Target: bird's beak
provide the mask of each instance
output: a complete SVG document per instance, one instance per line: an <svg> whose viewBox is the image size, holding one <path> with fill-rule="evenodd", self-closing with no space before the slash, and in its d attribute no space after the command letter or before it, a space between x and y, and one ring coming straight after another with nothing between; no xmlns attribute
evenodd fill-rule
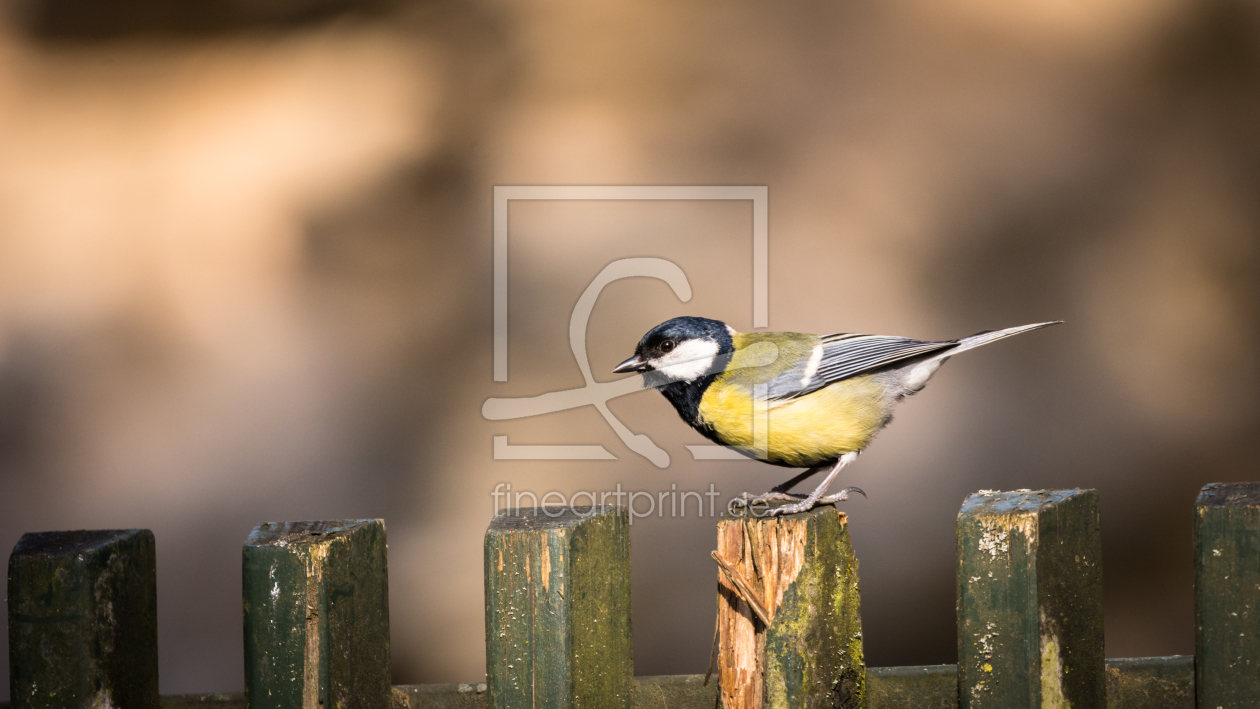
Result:
<svg viewBox="0 0 1260 709"><path fill-rule="evenodd" d="M615 367L612 371L614 373L640 372L647 371L652 368L636 354Z"/></svg>

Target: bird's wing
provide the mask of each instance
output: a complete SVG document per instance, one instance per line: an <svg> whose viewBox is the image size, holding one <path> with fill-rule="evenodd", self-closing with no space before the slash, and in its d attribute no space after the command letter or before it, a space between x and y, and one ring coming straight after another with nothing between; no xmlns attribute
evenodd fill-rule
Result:
<svg viewBox="0 0 1260 709"><path fill-rule="evenodd" d="M783 400L799 397L838 381L882 368L893 363L955 347L959 341L927 342L901 337L841 333L823 336L812 356L801 364L771 380L767 393L769 400Z"/></svg>

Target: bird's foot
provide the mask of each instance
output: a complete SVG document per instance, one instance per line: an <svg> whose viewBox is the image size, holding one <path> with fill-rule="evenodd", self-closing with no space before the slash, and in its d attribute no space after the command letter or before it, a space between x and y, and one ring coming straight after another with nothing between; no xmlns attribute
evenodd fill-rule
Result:
<svg viewBox="0 0 1260 709"><path fill-rule="evenodd" d="M785 490L821 468L814 468L773 489L768 493L754 497L746 493L732 500L728 507L729 512L736 514L736 508L747 508L750 513L757 517L772 517L809 511L820 504L830 504L848 499L848 493L855 491L861 493L865 498L865 493L856 487L851 487L829 496L824 497L829 485L846 465L856 459L858 452L854 451L846 454L837 459L827 476L817 488L807 496L789 493ZM784 501L789 503L758 514L751 506L757 504L765 504L771 501Z"/></svg>
<svg viewBox="0 0 1260 709"><path fill-rule="evenodd" d="M772 501L796 501L804 499L806 495L781 492L776 490L772 490L769 492L755 496L745 492L731 501L732 508L741 508L759 504L766 504Z"/></svg>
<svg viewBox="0 0 1260 709"><path fill-rule="evenodd" d="M800 513L808 511L818 506L832 504L848 500L849 492L857 492L866 497L866 493L857 487L849 487L834 494L826 496L810 496L797 502L791 503L767 510L762 516L769 517Z"/></svg>
<svg viewBox="0 0 1260 709"><path fill-rule="evenodd" d="M728 506L728 512L733 515L739 515L742 510L746 510L755 517L761 517L765 514L759 514L753 507L758 505L765 506L772 502L779 501L795 502L803 499L806 495L778 492L772 491L759 495L752 495L746 492L731 500Z"/></svg>

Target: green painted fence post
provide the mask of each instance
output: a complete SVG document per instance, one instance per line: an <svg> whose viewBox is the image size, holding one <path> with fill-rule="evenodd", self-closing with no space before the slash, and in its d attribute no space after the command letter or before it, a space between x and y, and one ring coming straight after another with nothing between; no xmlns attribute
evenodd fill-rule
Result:
<svg viewBox="0 0 1260 709"><path fill-rule="evenodd" d="M558 709L630 709L634 694L631 619L629 522L626 507L580 508L531 508L501 512L492 520L484 540L487 669L490 708L543 707Z"/></svg>
<svg viewBox="0 0 1260 709"><path fill-rule="evenodd" d="M1229 709L1253 708L1260 705L1260 482L1208 484L1196 499L1194 533L1196 596L1196 693L1199 707Z"/></svg>
<svg viewBox="0 0 1260 709"><path fill-rule="evenodd" d="M1055 491L981 492L967 497L957 520L959 683L961 709L1029 708L1034 709L1097 709L1106 705L1104 663L1100 518L1097 493L1092 490L1059 490Z"/></svg>
<svg viewBox="0 0 1260 709"><path fill-rule="evenodd" d="M8 569L8 610L12 709L70 709L108 707L119 709L158 709L155 541L150 530L94 530L26 534L19 540L10 557Z"/></svg>
<svg viewBox="0 0 1260 709"><path fill-rule="evenodd" d="M246 703L249 709L386 709L391 702L386 535L382 520L338 520L332 521L262 523L253 530L243 547L243 577Z"/></svg>

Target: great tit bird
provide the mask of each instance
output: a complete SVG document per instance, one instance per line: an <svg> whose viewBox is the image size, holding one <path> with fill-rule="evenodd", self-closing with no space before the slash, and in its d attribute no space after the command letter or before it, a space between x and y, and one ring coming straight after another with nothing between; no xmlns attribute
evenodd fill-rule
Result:
<svg viewBox="0 0 1260 709"><path fill-rule="evenodd" d="M921 390L948 357L1001 339L1062 322L1055 321L984 332L956 340L924 341L901 337L842 333L822 336L789 332L739 333L722 322L698 317L678 317L659 324L642 337L632 356L613 369L614 373L641 372L647 385L659 389L686 422L710 440L767 463L787 467L804 467L808 470L760 496L743 495L742 504L764 503L772 500L788 502L768 511L770 515L795 513L846 499L854 487L826 497L826 491L841 469L854 459L890 421L895 403ZM788 494L793 485L828 468L830 473L810 495Z"/></svg>

